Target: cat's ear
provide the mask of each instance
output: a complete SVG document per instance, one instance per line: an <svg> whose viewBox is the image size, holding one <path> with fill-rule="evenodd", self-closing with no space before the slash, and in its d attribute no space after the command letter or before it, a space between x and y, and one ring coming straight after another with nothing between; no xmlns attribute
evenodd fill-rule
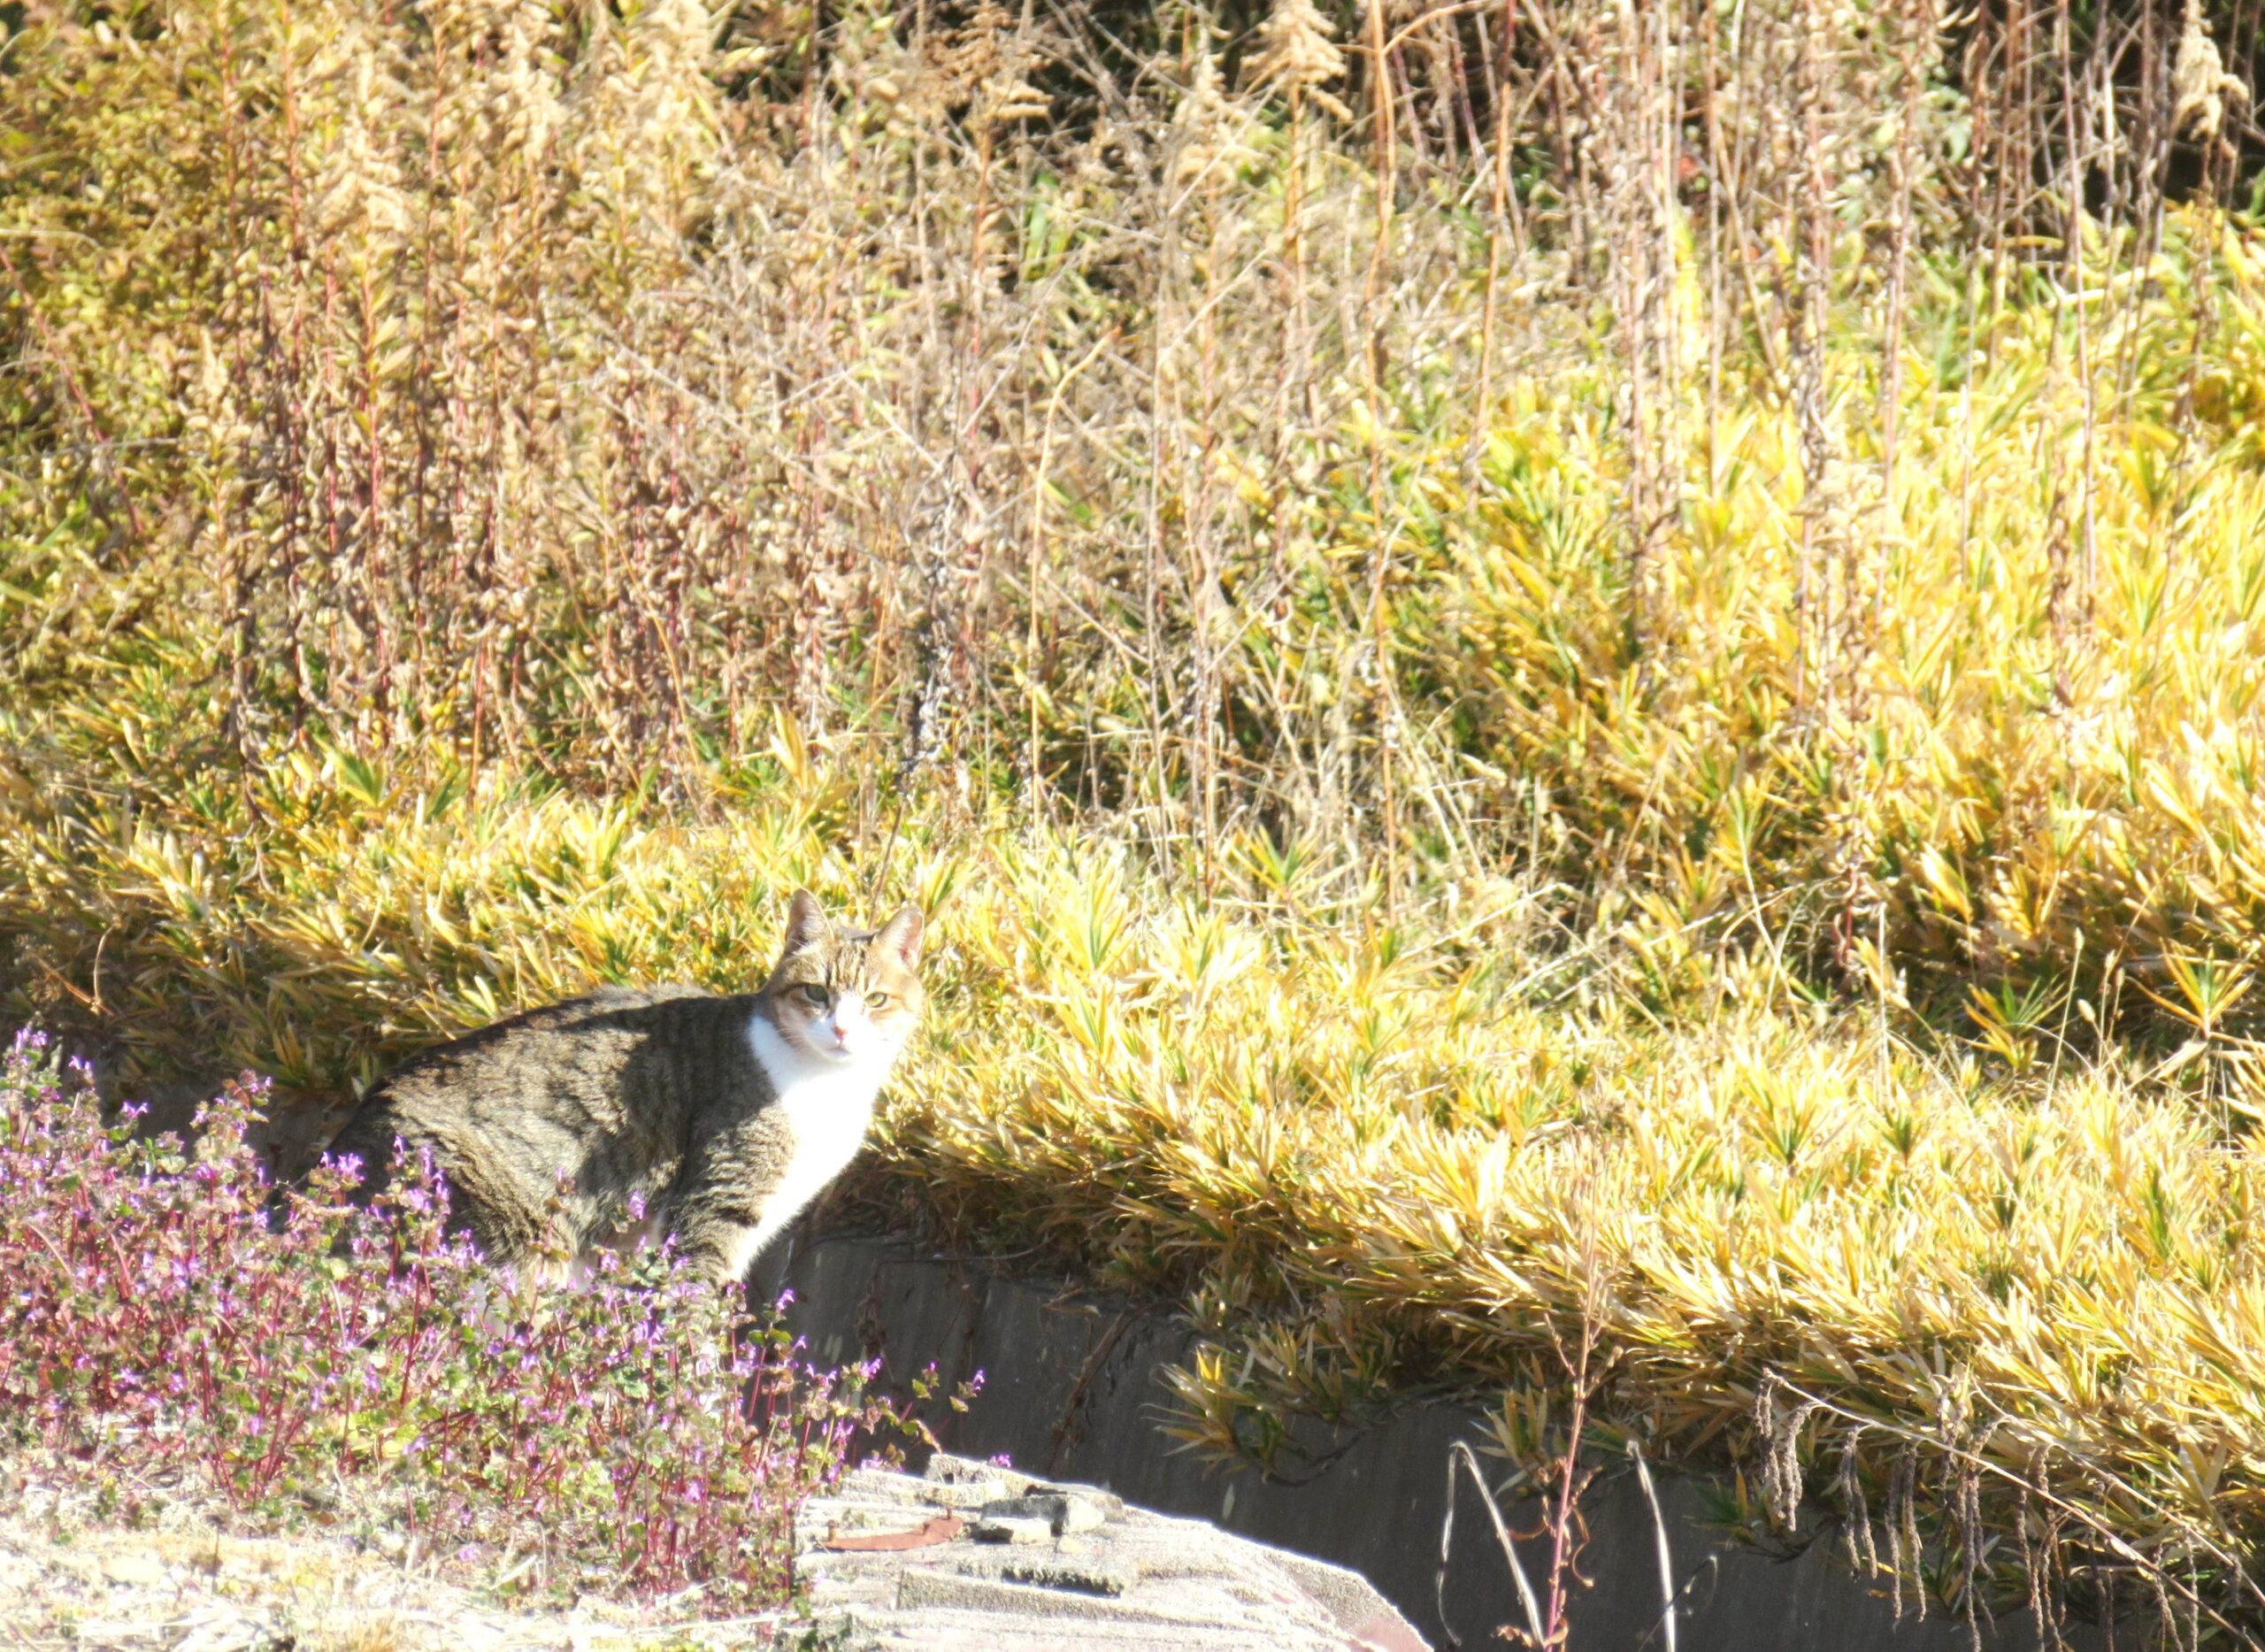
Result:
<svg viewBox="0 0 2265 1652"><path fill-rule="evenodd" d="M817 898L806 889L797 888L790 902L783 950L790 954L805 947L823 936L829 926L825 913Z"/></svg>
<svg viewBox="0 0 2265 1652"><path fill-rule="evenodd" d="M921 911L915 903L908 903L897 911L875 935L873 946L894 956L908 969L916 968L919 958L924 930L924 918Z"/></svg>

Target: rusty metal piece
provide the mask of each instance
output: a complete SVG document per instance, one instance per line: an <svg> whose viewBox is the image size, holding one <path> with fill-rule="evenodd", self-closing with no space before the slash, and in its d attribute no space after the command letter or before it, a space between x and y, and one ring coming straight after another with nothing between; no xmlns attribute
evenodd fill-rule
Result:
<svg viewBox="0 0 2265 1652"><path fill-rule="evenodd" d="M831 1533L816 1547L828 1552L891 1552L922 1548L949 1541L959 1535L964 1527L958 1517L948 1514L929 1519L914 1530L841 1536Z"/></svg>

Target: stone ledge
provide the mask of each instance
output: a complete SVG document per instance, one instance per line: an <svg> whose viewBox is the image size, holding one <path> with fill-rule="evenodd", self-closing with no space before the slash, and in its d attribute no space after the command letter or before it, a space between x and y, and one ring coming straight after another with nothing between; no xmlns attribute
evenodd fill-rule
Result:
<svg viewBox="0 0 2265 1652"><path fill-rule="evenodd" d="M1176 1652L1430 1652L1418 1633L1358 1574L1224 1533L1207 1522L1165 1517L1131 1506L1100 1487L1046 1480L970 1459L936 1453L923 1477L864 1469L846 1477L833 1495L810 1499L795 1521L796 1569L820 1625L842 1631L851 1648L921 1648L1001 1652L1071 1646L1103 1652L1171 1648Z"/></svg>

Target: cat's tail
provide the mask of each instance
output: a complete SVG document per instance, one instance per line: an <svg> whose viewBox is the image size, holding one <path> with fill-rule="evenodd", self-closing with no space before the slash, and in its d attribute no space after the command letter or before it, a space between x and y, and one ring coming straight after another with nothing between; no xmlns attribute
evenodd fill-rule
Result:
<svg viewBox="0 0 2265 1652"><path fill-rule="evenodd" d="M272 1233L286 1231L295 1204L317 1198L326 1203L339 1199L365 1210L393 1185L406 1150L388 1108L366 1103L353 1114L306 1167L287 1180L279 1179L266 1206L267 1226ZM331 1245L333 1254L342 1257L350 1253L352 1226L342 1225Z"/></svg>
<svg viewBox="0 0 2265 1652"><path fill-rule="evenodd" d="M352 1114L318 1157L316 1165L350 1169L351 1178L342 1191L356 1203L365 1206L390 1186L403 1153L405 1139L387 1107L366 1103Z"/></svg>

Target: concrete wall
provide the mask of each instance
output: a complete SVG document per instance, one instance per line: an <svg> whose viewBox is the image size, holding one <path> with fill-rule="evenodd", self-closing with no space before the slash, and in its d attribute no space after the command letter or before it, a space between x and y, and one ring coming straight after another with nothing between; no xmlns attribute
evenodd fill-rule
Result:
<svg viewBox="0 0 2265 1652"><path fill-rule="evenodd" d="M1472 1411L1425 1402L1334 1442L1336 1452L1305 1484L1278 1483L1248 1471L1208 1468L1158 1429L1169 1397L1159 1373L1185 1355L1192 1333L1171 1316L1001 1274L884 1238L833 1236L780 1248L757 1269L758 1291L795 1290L790 1322L824 1365L881 1354L899 1380L932 1361L949 1385L984 1371L985 1388L964 1417L933 1407L927 1418L946 1449L979 1457L1006 1452L1018 1469L1095 1483L1161 1512L1208 1518L1230 1531L1359 1569L1440 1648L1450 1644L1435 1598L1449 1442L1484 1438ZM1708 1483L1695 1476L1657 1476L1678 1583L1696 1574L1677 1617L1678 1652L1932 1652L1972 1645L1966 1625L1934 1612L1920 1624L1908 1603L1899 1624L1885 1588L1848 1571L1831 1533L1789 1559L1734 1543L1708 1518ZM1571 1617L1574 1649L1664 1648L1655 1526L1632 1471L1600 1477L1582 1502L1590 1529ZM1483 1503L1459 1476L1455 1544L1445 1590L1446 1617L1467 1646L1502 1645L1493 1629L1524 1619ZM2040 1643L2025 1615L1980 1626L1985 1647L2024 1649ZM1530 1501L1504 1510L1516 1529L1536 1529L1539 1512ZM1538 1588L1547 1565L1543 1544L1519 1546ZM2094 1636L2070 1634L2073 1648L2099 1644ZM2147 1643L2127 1629L2125 1645Z"/></svg>

